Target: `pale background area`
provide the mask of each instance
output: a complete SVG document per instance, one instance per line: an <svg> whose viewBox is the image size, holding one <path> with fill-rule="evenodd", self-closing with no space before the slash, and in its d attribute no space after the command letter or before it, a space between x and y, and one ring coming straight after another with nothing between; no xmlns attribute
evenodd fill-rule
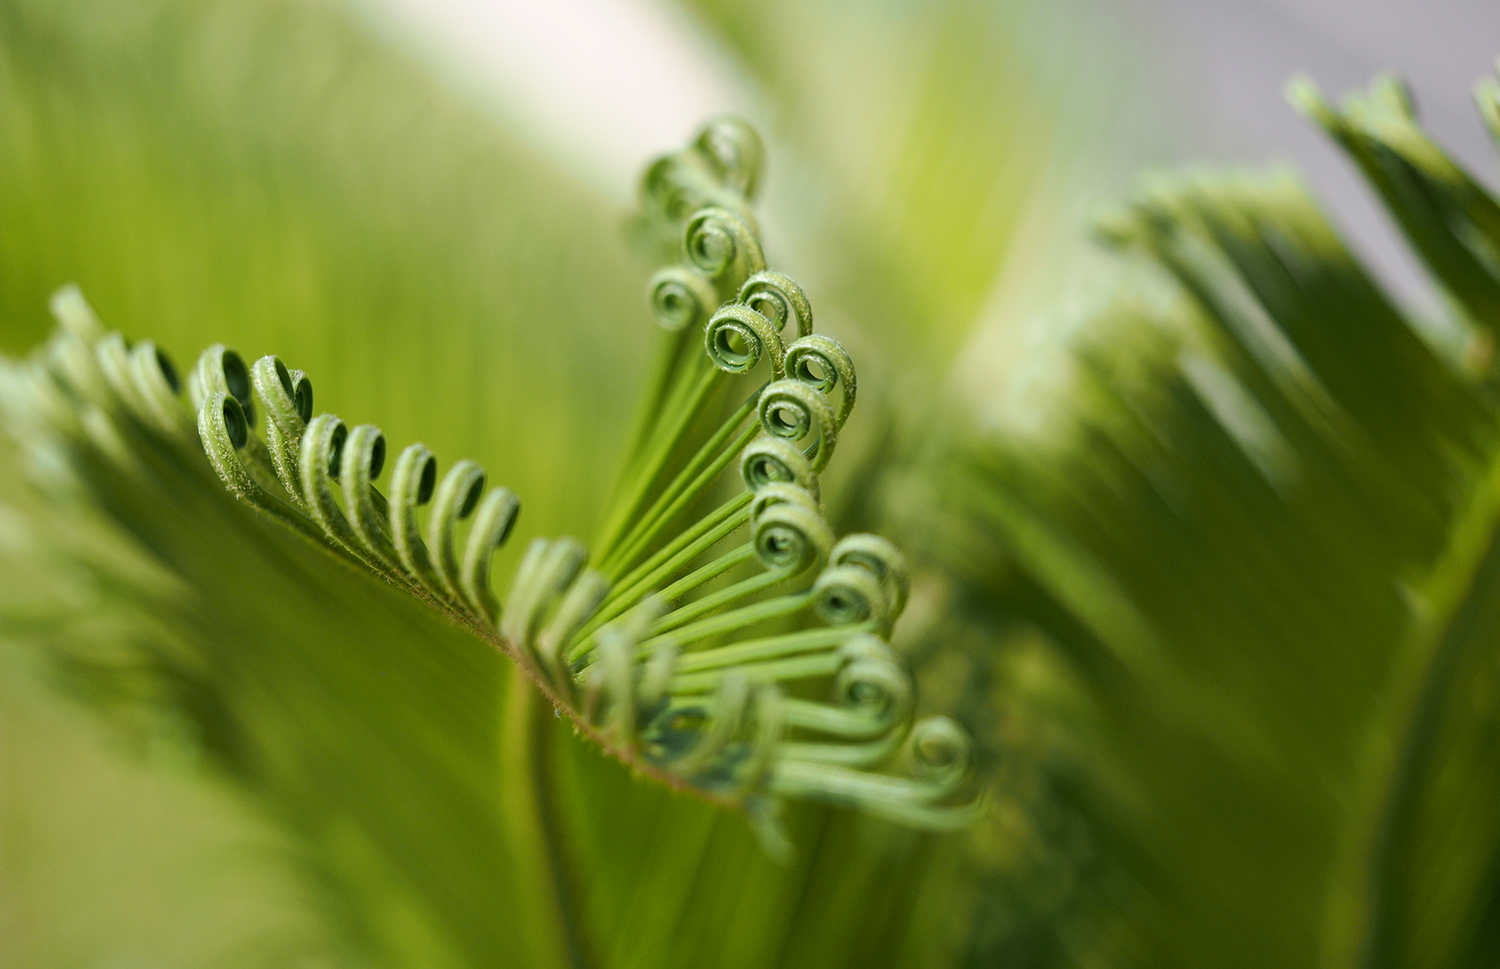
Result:
<svg viewBox="0 0 1500 969"><path fill-rule="evenodd" d="M1500 53L1500 4L1489 0L1096 0L1091 4L1058 5L1061 18L1100 17L1120 26L1120 84L1099 91L1099 98L1125 100L1122 110L1149 126L1154 142L1144 150L1136 137L1117 156L1094 159L1124 186L1132 169L1117 164L1294 160L1336 215L1409 295L1422 291L1413 267L1336 151L1287 107L1280 90L1291 75L1306 72L1332 96L1362 86L1376 73L1391 69L1410 80L1425 122L1454 155L1493 185L1497 160L1472 108L1469 89ZM728 55L677 5L649 0L369 0L377 15L525 128L537 144L610 197L626 202L642 160L678 144L705 118L726 111L756 115L759 95Z"/></svg>
<svg viewBox="0 0 1500 969"><path fill-rule="evenodd" d="M1417 314L1432 314L1439 299L1365 187L1330 142L1288 107L1281 92L1290 76L1307 73L1335 100L1389 69L1409 79L1424 120L1442 144L1489 185L1496 184L1496 154L1473 109L1469 90L1500 53L1500 4L1490 0L1068 0L1039 6L1051 22L1029 39L1049 74L1071 75L1074 90L1060 124L1078 129L1075 148L1037 190L995 277L994 289L953 369L954 381L990 420L1035 413L1035 387L1055 387L1065 356L1059 346L1109 266L1084 240L1091 213L1128 193L1139 172L1204 164L1240 167L1291 163L1301 172L1354 249L1376 268L1397 297ZM725 111L763 122L767 101L729 53L680 6L659 0L361 0L376 21L522 130L537 148L625 211L644 160L682 143L702 120ZM768 129L772 170L764 209L769 244L796 258L797 241L780 232L777 171L798 160Z"/></svg>

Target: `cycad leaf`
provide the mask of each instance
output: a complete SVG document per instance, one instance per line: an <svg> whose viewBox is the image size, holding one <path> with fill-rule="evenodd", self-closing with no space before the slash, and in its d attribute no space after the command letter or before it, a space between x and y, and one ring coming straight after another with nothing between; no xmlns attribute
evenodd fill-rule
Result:
<svg viewBox="0 0 1500 969"><path fill-rule="evenodd" d="M808 838L807 858L783 869L766 860L741 822L636 783L577 742L527 688L506 691L506 672L492 648L343 561L245 513L179 448L102 401L109 419L82 407L80 432L31 450L28 461L70 451L77 494L46 541L62 541L93 502L116 524L97 526L98 545L123 524L133 570L159 576L161 588L120 583L119 562L71 561L112 592L98 606L115 633L94 638L54 613L16 635L41 642L96 699L137 711L144 700L192 724L220 766L259 806L296 834L325 909L361 955L383 965L755 964L920 959L922 923L905 915L910 881L891 874L924 863L924 840L818 812L797 812L790 827ZM135 334L158 329L144 320L160 312L171 345L199 345L202 305L232 319L225 336L259 348L273 335L319 375L319 395L354 410L363 402L391 428L420 427L439 448L464 439L511 457L505 476L535 496L532 522L586 525L620 426L616 407L587 416L620 373L616 337L595 322L582 357L549 349L539 319L610 319L624 271L589 200L555 181L335 13L311 5L209 5L128 21L118 34L83 31L90 18L44 5L7 9L17 141L31 146L3 203L26 232L6 236L13 315L74 265ZM333 67L334 107L304 128L283 128L274 98L261 126L216 126L224 98L234 119L282 83L294 89ZM213 51L246 33L274 37L271 26L299 37L296 49L268 66ZM98 213L120 205L119 225L152 224L159 233L142 249ZM156 176L174 159L202 173L205 186ZM237 233L220 238L225 199L242 191ZM372 186L309 176L346 167L370 175ZM87 162L72 158L66 132L76 124L91 144ZM65 66L84 60L113 82L95 87ZM203 283L202 303L173 289L182 278ZM870 910L886 913L880 935L859 931ZM64 380L64 412L90 394ZM800 906L809 885L838 904ZM33 58L39 37L69 57ZM389 168L365 166L396 143ZM722 916L729 910L762 914L749 924ZM267 171L243 171L243 157L263 158ZM77 652L98 639L107 655ZM539 349L540 366L515 348ZM499 275L488 263L516 257Z"/></svg>
<svg viewBox="0 0 1500 969"><path fill-rule="evenodd" d="M1099 938L1106 951L1139 951L1153 965L1456 965L1483 943L1477 933L1494 890L1496 776L1485 740L1496 728L1490 685L1499 633L1490 601L1495 410L1481 378L1426 344L1361 269L1289 177L1203 176L1160 182L1105 228L1109 238L1144 250L1172 283L1123 295L1099 315L1106 325L1079 356L1078 401L1063 441L1003 437L972 459L966 502L988 533L954 535L958 567L1010 615L1043 628L1078 672L1099 709L1093 771L1120 807L1097 820L1151 901L1137 912L1135 942ZM1344 115L1314 109L1375 182L1418 250L1481 333L1496 325L1493 200L1419 133L1387 83Z"/></svg>

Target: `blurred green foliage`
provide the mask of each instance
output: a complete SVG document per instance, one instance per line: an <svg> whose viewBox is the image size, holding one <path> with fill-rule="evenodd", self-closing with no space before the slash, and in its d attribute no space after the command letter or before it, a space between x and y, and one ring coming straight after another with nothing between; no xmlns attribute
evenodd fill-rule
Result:
<svg viewBox="0 0 1500 969"><path fill-rule="evenodd" d="M1102 227L1107 240L1145 256L1133 284L1098 312L1108 326L1081 350L1066 434L1046 441L1014 435L964 449L948 500L962 510L934 552L951 563L977 606L1045 638L1087 693L1093 710L1075 744L1088 790L1082 798L1129 883L1127 947L1150 965L1476 966L1493 964L1500 870L1494 813L1495 650L1496 418L1490 350L1495 332L1497 203L1421 134L1400 85L1386 79L1336 113L1304 82L1294 99L1350 151L1453 298L1468 345L1456 354L1424 341L1345 248L1291 175L1201 175L1156 181Z"/></svg>

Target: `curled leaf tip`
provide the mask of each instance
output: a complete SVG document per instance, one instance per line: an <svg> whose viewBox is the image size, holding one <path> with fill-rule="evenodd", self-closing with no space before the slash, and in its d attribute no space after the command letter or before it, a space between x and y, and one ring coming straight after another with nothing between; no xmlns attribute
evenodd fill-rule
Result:
<svg viewBox="0 0 1500 969"><path fill-rule="evenodd" d="M691 209L657 204L666 188L697 184L701 160L691 151L659 159L647 172L643 219L661 219L663 236L680 225L678 261L657 271L649 287L654 316L663 323L663 366L625 458L625 473L594 550L602 571L617 580L566 649L574 671L588 673L600 718L633 703L639 717L629 736L652 764L713 795L741 803L763 833L772 830L777 797L795 796L851 805L913 824L952 827L960 816L949 804L969 766L967 738L951 721L934 721L913 733L914 687L899 658L884 639L907 604L909 569L895 544L871 534L836 536L823 516L819 474L829 466L858 394L854 362L837 340L814 331L814 308L802 285L767 264L743 184L719 183L740 197ZM650 623L631 620L631 609L655 588L665 608ZM702 319L702 354L683 351L679 333L687 318ZM632 679L619 671L631 645L638 670ZM607 689L636 691L604 701ZM821 682L830 698L815 701Z"/></svg>

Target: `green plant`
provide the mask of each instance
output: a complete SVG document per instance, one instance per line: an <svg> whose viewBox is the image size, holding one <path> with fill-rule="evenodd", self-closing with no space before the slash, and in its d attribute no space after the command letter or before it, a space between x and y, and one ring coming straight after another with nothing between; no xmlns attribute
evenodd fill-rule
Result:
<svg viewBox="0 0 1500 969"><path fill-rule="evenodd" d="M723 804L745 807L777 854L788 850L774 820L780 796L823 799L925 827L964 826L975 812L937 806L963 785L970 759L967 737L946 717L912 723L912 684L884 639L905 607L911 584L905 559L891 542L869 533L835 538L821 513L818 473L827 466L856 399L855 365L836 340L814 333L812 308L800 285L767 266L748 205L761 166L759 137L741 122L724 120L707 127L690 148L651 166L644 191L663 234L679 243L681 261L655 275L648 290L664 335L641 415L625 449L620 485L592 554L575 538L533 539L511 578L503 609L491 585L491 562L515 526L521 502L473 461L458 461L438 480L438 460L424 444L409 444L394 461L388 497L375 486L386 464L386 436L372 424L350 428L334 414L313 415L313 382L271 354L250 365L222 343L205 350L183 384L165 352L148 340L129 347L119 333L106 333L77 288L61 289L51 302L62 327L27 364L5 364L6 415L24 464L39 473L44 491L97 505L191 585L193 573L173 564L196 556L154 533L177 506L170 483L191 481L201 449L229 493L318 548L402 588L508 655L575 727L643 775ZM744 486L694 520L697 510L732 464ZM161 486L160 510L116 495L153 476ZM906 742L917 778L865 770L887 761ZM811 698L809 687L831 677L836 703ZM176 526L181 541L219 531ZM767 379L745 396L745 379L763 370ZM745 541L719 548L748 525ZM782 684L810 696L784 696Z"/></svg>
<svg viewBox="0 0 1500 969"><path fill-rule="evenodd" d="M859 120L902 135L851 178L864 209L823 208L786 229L828 264L818 319L856 312L868 325L866 384L823 497L838 531L890 533L912 554L912 608L898 643L927 707L972 725L987 811L964 833L936 835L803 801L784 810L791 858L774 864L740 817L601 758L484 637L496 632L475 569L427 574L413 551L340 529L266 422L276 404L295 417L299 376L267 362L243 402L215 353L194 373L224 474L308 535L306 544L233 502L175 430L100 419L64 396L51 417L75 429L27 451L47 500L0 474L5 726L29 761L6 770L3 869L0 950L23 965L67 965L130 957L179 965L1487 965L1496 947L1493 662L1495 204L1419 133L1397 86L1335 112L1299 94L1361 164L1454 301L1444 320L1410 320L1383 295L1289 176L1197 176L1155 181L1103 234L1138 256L1127 287L1090 311L1068 395L1051 400L1045 430L979 433L931 388L991 284L1029 179L1046 166L1049 123L1005 66L1006 22L986 5L955 1L918 23L882 9L880 58L848 43L836 5L775 5L777 31L727 4L697 5L777 99L807 165L836 169ZM108 320L182 354L214 334L239 347L277 347L318 373L318 398L443 454L479 453L529 502L524 525L541 534L593 529L595 564L628 571L631 522L650 535L652 499L612 480L670 482L721 426L731 455L737 399L707 399L682 448L669 447L673 375L709 373L682 330L666 330L637 425L618 406L640 374L639 278L598 203L329 7L303 3L14 3L0 5L0 292L11 353L40 338L45 295L76 276ZM653 189L631 235L659 263L678 259L676 223L709 201L749 228L743 193L714 147ZM618 699L641 694L585 679L571 706L634 762L657 772ZM249 842L257 854L214 855L214 872L152 907L156 859ZM28 691L29 667L86 704L137 757L113 758L83 717ZM907 116L875 94L847 120L850 95L892 70L922 98ZM685 779L719 797L755 776L741 759ZM102 886L20 869L32 841L58 871L109 869ZM376 438L364 430L335 462L345 481L370 469ZM517 542L496 553L496 574L543 575ZM47 829L43 807L101 801L86 820ZM528 639L515 651L554 692L561 672ZM232 448L248 402L267 447ZM67 296L61 314L96 347L89 313ZM702 276L661 276L673 311ZM62 338L51 365L67 373L78 338ZM503 532L507 496L494 491L491 539ZM23 423L35 423L38 389L26 379ZM155 354L131 362L151 390ZM578 550L549 544L557 568ZM668 208L680 189L708 194ZM1480 105L1496 127L1492 85Z"/></svg>
<svg viewBox="0 0 1500 969"><path fill-rule="evenodd" d="M1292 175L1206 175L1158 181L1100 227L1108 243L1145 256L1131 286L1098 312L1099 329L1080 353L1073 399L1046 440L1015 433L963 452L951 501L967 509L934 550L964 576L974 604L1043 635L1091 702L1076 724L1086 802L1129 884L1122 947L1154 965L1480 966L1493 963L1500 906L1500 832L1495 823L1495 660L1500 641L1494 608L1496 419L1492 349L1500 314L1500 206L1421 132L1402 84L1386 77L1336 111L1304 80L1289 87L1291 99L1354 159L1451 299L1447 323L1411 323L1348 252ZM1498 136L1496 83L1475 89L1482 116Z"/></svg>
<svg viewBox="0 0 1500 969"><path fill-rule="evenodd" d="M827 466L857 397L854 364L836 340L814 333L812 305L793 279L767 268L749 205L761 164L760 138L740 121L712 123L687 150L660 159L646 173L641 231L664 239L681 261L655 274L647 290L662 331L657 361L593 555L576 539L533 539L516 568L502 606L490 584L491 561L513 531L521 503L473 461L457 461L439 481L437 459L424 444L411 444L394 460L388 497L375 486L387 462L385 435L372 424L349 428L334 414L313 415L313 382L271 354L250 365L222 343L206 349L184 382L162 349L105 331L76 286L53 295L59 330L27 362L4 362L0 398L19 461L54 506L53 553L103 587L129 590L110 610L142 610L125 655L106 660L78 653L77 631L63 624L51 649L97 695L142 691L177 715L230 777L277 802L367 797L362 784L339 793L314 777L305 791L264 790L273 731L285 730L280 756L316 757L319 741L304 709L243 710L235 664L249 660L282 696L308 689L293 666L273 674L260 628L238 642L215 624L265 625L232 604L252 590L282 616L278 636L317 644L319 621L343 624L354 651L320 661L363 665L351 616L388 595L368 575L404 591L513 661L556 713L641 776L748 814L767 853L783 860L792 852L778 821L782 797L824 800L925 828L963 828L976 817L975 805L947 806L970 773L969 738L945 716L913 723L913 684L885 640L911 592L902 553L876 534L833 535L822 515L818 473ZM389 716L376 691L345 699L367 704L394 745L442 733L408 769L424 773L446 760L452 774L425 782L434 802L460 801L478 764L453 761L448 745L473 746L452 729L464 726L489 741L477 720L435 724L434 708L449 703L458 655L435 657L436 679L408 681L405 716ZM348 805L366 850L415 877L383 822ZM300 601L269 576L290 557L306 556L298 571L318 589L318 605ZM699 517L699 507L731 465L744 484ZM400 949L365 912L358 930L373 953ZM508 723L517 744L535 761L543 734L535 725ZM879 771L903 746L915 777ZM70 519L92 518L85 547L68 540ZM533 849L560 850L544 816ZM216 583L217 559L240 562L244 572ZM457 851L475 829L452 818ZM467 934L439 913L461 952ZM467 691L457 703L483 710L487 701ZM206 479L210 466L228 493L220 495ZM147 587L131 583L136 569L154 576ZM766 379L745 397L744 378ZM831 678L834 703L818 698ZM748 525L744 541L719 548Z"/></svg>

